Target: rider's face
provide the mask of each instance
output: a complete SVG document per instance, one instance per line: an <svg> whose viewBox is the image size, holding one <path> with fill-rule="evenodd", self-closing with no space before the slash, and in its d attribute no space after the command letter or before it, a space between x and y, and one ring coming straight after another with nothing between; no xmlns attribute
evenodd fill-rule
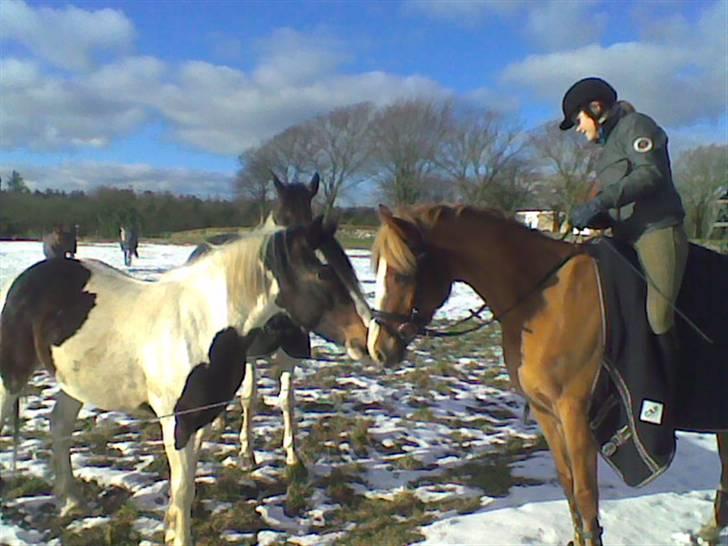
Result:
<svg viewBox="0 0 728 546"><path fill-rule="evenodd" d="M596 121L582 110L578 113L576 121L576 128L577 132L582 133L590 142L597 142L599 139L599 128Z"/></svg>

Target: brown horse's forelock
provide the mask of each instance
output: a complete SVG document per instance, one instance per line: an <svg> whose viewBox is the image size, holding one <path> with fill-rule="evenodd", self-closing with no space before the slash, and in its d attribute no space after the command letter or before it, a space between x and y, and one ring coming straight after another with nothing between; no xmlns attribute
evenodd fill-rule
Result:
<svg viewBox="0 0 728 546"><path fill-rule="evenodd" d="M412 251L396 231L386 224L383 224L379 229L372 247L372 267L375 272L377 270L380 259L384 258L391 267L403 274L408 275L415 273L417 261L416 257Z"/></svg>
<svg viewBox="0 0 728 546"><path fill-rule="evenodd" d="M402 274L409 275L414 273L417 265L417 258L413 252L395 229L383 223L378 232L372 247L372 267L376 271L380 258L384 258L388 264ZM416 224L424 236L435 227L438 222L444 217L450 215L460 216L470 212L479 212L466 205L430 204L432 205L423 205L410 209L401 209L396 212L395 216ZM482 211L499 218L506 218L501 211L493 210Z"/></svg>

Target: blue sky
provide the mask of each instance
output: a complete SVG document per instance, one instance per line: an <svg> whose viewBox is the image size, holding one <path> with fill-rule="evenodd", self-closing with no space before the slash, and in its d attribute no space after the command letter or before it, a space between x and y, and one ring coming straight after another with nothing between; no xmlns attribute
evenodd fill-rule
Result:
<svg viewBox="0 0 728 546"><path fill-rule="evenodd" d="M601 75L611 81L621 94L668 129L674 153L703 143L728 143L728 1L661 1L639 2L482 0L345 2L231 1L174 1L168 0L45 2L0 0L0 176L17 168L33 188L91 189L101 184L230 198L238 153L290 125L338 106L369 100L382 106L404 97L454 97L510 115L527 129L558 117L562 93L575 80L587 75Z"/></svg>

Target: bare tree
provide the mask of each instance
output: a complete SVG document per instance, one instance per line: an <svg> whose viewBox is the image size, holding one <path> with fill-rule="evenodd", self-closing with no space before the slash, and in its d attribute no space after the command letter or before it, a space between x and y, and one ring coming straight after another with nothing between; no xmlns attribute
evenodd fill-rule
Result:
<svg viewBox="0 0 728 546"><path fill-rule="evenodd" d="M289 127L264 143L265 154L270 164L270 169L276 173L282 181L289 183L299 180L304 174L309 175L317 171L316 158L319 150L315 142L315 131L310 123L303 123Z"/></svg>
<svg viewBox="0 0 728 546"><path fill-rule="evenodd" d="M234 182L236 194L243 200L251 203L256 210L259 220L265 217L268 211L269 182L271 178L272 160L267 154L268 150L264 147L255 147L245 150L238 158L240 166Z"/></svg>
<svg viewBox="0 0 728 546"><path fill-rule="evenodd" d="M512 157L488 183L484 184L483 188L479 193L485 203L497 208L510 215L514 215L518 209L534 203L534 191L538 181L538 177L533 167L533 163L525 158Z"/></svg>
<svg viewBox="0 0 728 546"><path fill-rule="evenodd" d="M314 129L307 123L290 127L259 145L245 151L238 157L241 167L236 176L235 187L237 195L253 203L261 220L267 214L269 207L268 199L270 192L273 172L284 182L298 181L302 173L312 173L316 171L315 157L317 152L314 143Z"/></svg>
<svg viewBox="0 0 728 546"><path fill-rule="evenodd" d="M372 127L372 162L378 174L380 190L387 201L394 204L410 204L424 199L427 194L426 186L427 180L436 167L435 158L447 129L451 108L449 103L430 102L423 99L399 101L379 111L375 117Z"/></svg>
<svg viewBox="0 0 728 546"><path fill-rule="evenodd" d="M459 111L457 116L453 116L438 152L436 159L437 164L457 186L465 202L475 204L491 204L488 198L499 194L501 202L506 197L504 193L508 186L506 180L516 181L515 173L523 169L524 163L518 159L523 147L523 141L518 139L520 129L514 125L507 122L501 115L488 111L468 109ZM491 188L500 177L501 181L500 188Z"/></svg>
<svg viewBox="0 0 728 546"><path fill-rule="evenodd" d="M543 178L544 201L553 209L557 218L561 217L562 213L568 216L574 205L586 201L589 195L594 177L594 166L599 150L597 146L588 142L580 135L573 131L564 132L559 129L557 123L548 123L533 131L529 137L529 142L536 162L540 165Z"/></svg>
<svg viewBox="0 0 728 546"><path fill-rule="evenodd" d="M686 211L685 225L689 235L696 238L709 238L718 213L718 200L728 189L728 145L715 145L700 146L685 152L675 161L675 176L678 188L683 199Z"/></svg>
<svg viewBox="0 0 728 546"><path fill-rule="evenodd" d="M316 117L308 123L306 133L311 135L310 149L314 157L317 172L321 174L323 203L325 213L330 212L341 194L365 180L368 174L367 166L372 152L370 133L375 110L371 103L360 103L334 110Z"/></svg>

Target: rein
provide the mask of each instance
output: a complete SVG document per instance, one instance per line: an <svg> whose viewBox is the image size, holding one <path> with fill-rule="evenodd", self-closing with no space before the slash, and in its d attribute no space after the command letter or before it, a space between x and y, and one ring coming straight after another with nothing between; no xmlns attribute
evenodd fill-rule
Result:
<svg viewBox="0 0 728 546"><path fill-rule="evenodd" d="M372 313L375 321L392 335L398 338L405 346L417 335L428 337L454 337L472 333L496 322L500 322L509 314L525 302L532 295L541 290L544 284L573 257L583 252L579 251L568 254L553 267L530 289L520 296L514 303L498 316L494 314L490 319L484 320L471 327L460 330L436 329L427 327L427 321L422 316L418 308L414 307L409 315L372 309ZM482 311L489 307L487 303L483 303L479 309L470 311L470 315L455 322L446 328L450 328L464 323L474 318L479 318ZM398 327L394 329L389 323L392 322L400 323ZM416 329L407 327L413 325Z"/></svg>

